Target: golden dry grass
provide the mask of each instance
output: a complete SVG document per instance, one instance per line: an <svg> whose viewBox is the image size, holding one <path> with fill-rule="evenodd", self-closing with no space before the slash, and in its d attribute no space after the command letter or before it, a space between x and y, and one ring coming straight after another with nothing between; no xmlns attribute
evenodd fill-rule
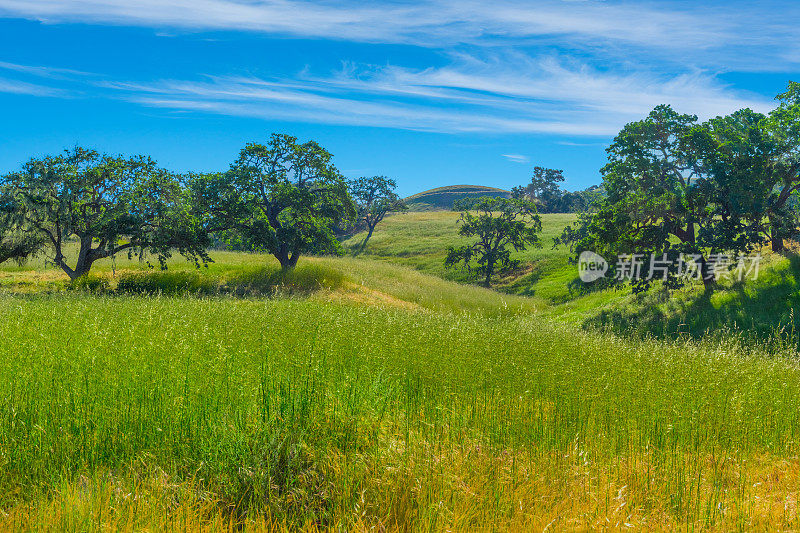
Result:
<svg viewBox="0 0 800 533"><path fill-rule="evenodd" d="M398 434L386 443L386 455L378 462L364 456L365 472L357 491L356 503L349 509L340 511L326 523L287 523L264 514L233 518L214 494L205 492L200 481L173 481L166 473L141 463L129 467L122 478L108 472L61 486L49 496L17 505L0 513L0 531L270 531L321 531L325 530L388 531L428 530L433 531L528 531L633 530L672 531L680 529L719 531L742 530L795 530L798 526L798 496L800 492L800 460L766 456L746 459L685 456L680 460L684 468L678 472L649 455L596 464L577 447L557 456L512 449L497 454L474 442L444 448L431 443L408 450ZM327 475L333 490L347 490L337 484L337 475L347 480L348 458L332 453L327 458ZM687 499L696 504L676 515L673 498L676 483L681 483Z"/></svg>

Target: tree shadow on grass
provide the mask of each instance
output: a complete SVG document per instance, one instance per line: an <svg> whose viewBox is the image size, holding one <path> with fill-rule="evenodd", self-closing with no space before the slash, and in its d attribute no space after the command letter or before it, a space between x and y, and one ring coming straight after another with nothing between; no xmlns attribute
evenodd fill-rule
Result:
<svg viewBox="0 0 800 533"><path fill-rule="evenodd" d="M584 326L608 329L619 334L663 338L691 337L697 339L710 336L736 334L755 341L795 340L800 328L800 255L791 255L788 265L765 270L758 280L738 282L723 287L710 294L698 289L685 289L671 293L659 290L631 297L626 306L604 311L586 321Z"/></svg>
<svg viewBox="0 0 800 533"><path fill-rule="evenodd" d="M516 294L524 296L534 296L536 293L536 284L541 279L542 273L540 268L535 264L523 264L500 275L497 286L498 290L512 294Z"/></svg>

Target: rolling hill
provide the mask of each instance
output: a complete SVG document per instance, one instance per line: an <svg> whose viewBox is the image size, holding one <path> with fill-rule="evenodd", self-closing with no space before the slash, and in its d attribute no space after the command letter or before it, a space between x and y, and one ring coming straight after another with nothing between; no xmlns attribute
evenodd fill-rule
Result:
<svg viewBox="0 0 800 533"><path fill-rule="evenodd" d="M474 198L482 196L497 196L510 197L511 192L506 190L490 187L474 185L455 185L443 187L435 188L410 196L405 199L410 211L452 210L453 202L465 198Z"/></svg>
<svg viewBox="0 0 800 533"><path fill-rule="evenodd" d="M679 292L637 295L615 289L569 292L577 273L564 247L552 248L551 241L575 214L542 214L542 247L514 253L522 268L496 281L498 291L477 287L442 265L447 247L463 241L456 231L458 214L442 210L389 216L358 257L304 257L292 275L273 285L279 263L267 254L210 250L213 262L204 269L175 256L164 273L135 258L101 259L83 284L73 283L45 257L0 266L0 471L0 531L87 531L126 530L236 531L409 530L507 531L608 529L699 530L795 530L797 489L800 387L797 345L800 259L773 256L756 284L724 284L707 296L700 282ZM233 291L246 285L275 291ZM289 292L298 282L314 290ZM142 290L132 291L131 275Z"/></svg>

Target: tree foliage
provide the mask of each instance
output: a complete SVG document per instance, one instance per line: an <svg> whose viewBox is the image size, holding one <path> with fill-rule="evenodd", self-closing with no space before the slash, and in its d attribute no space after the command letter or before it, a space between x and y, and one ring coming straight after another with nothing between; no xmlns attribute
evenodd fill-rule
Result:
<svg viewBox="0 0 800 533"><path fill-rule="evenodd" d="M744 110L700 124L695 116L676 113L670 106L662 105L655 108L645 119L626 125L607 150L609 162L602 170L607 198L598 205L597 211L581 217L576 226L566 229L559 242L571 244L577 252L591 250L609 259L621 255L641 254L646 257L662 257L673 267L667 274L668 287L682 283L675 275L682 262L676 260L682 255L695 263L706 286L713 286L715 276L707 261L710 253L748 253L763 240L766 194L772 182L772 152L760 126L763 116L749 110ZM637 289L647 288L652 280L644 263L639 281L633 281Z"/></svg>
<svg viewBox="0 0 800 533"><path fill-rule="evenodd" d="M362 177L355 180L350 184L351 193L357 207L359 221L365 223L367 230L367 234L360 246L361 251L365 248L374 231L375 227L383 220L387 213L394 211L404 211L408 209L403 201L395 192L397 185L395 180L382 176L374 176L372 177Z"/></svg>
<svg viewBox="0 0 800 533"><path fill-rule="evenodd" d="M563 170L559 170L536 166L533 170L530 183L522 187L516 188L517 192L522 195L535 202L540 201L545 202L549 197L557 195L560 189L559 183L563 182L565 179L563 174Z"/></svg>
<svg viewBox="0 0 800 533"><path fill-rule="evenodd" d="M284 269L293 268L303 253L339 253L340 247L333 230L337 225L353 222L357 213L343 177L332 163L332 155L314 141L299 143L296 137L274 133L266 144L250 143L242 149L238 158L225 173L196 176L192 184L198 216L203 217L205 227L211 231L231 232L249 248L267 251L278 259Z"/></svg>
<svg viewBox="0 0 800 533"><path fill-rule="evenodd" d="M771 227L771 243L774 251L784 251L784 239L795 237L798 232L798 217L791 198L800 190L800 83L790 81L785 92L777 95L778 107L771 112L763 123L773 145L774 155L774 186L770 193L767 211Z"/></svg>
<svg viewBox="0 0 800 533"><path fill-rule="evenodd" d="M6 186L5 190L0 190L0 263L10 260L14 260L20 263L41 250L44 243L41 237L33 232L25 230L22 217L10 192Z"/></svg>
<svg viewBox="0 0 800 533"><path fill-rule="evenodd" d="M29 247L23 251L26 256L43 245L52 252L51 260L73 279L87 274L95 261L123 252L139 255L149 252L157 256L163 268L174 249L196 262L209 260L206 253L207 237L189 213L188 199L179 179L168 171L158 168L152 160L143 156L129 157L102 155L92 149L76 148L58 155L29 160L20 171L6 175L1 179L0 186L5 192L5 221L14 223L14 231ZM68 247L77 239L77 256L72 258Z"/></svg>
<svg viewBox="0 0 800 533"><path fill-rule="evenodd" d="M565 180L562 170L549 169L544 167L536 166L529 184L512 188L512 195L528 199L536 203L538 213L579 213L589 209L593 203L605 194L601 186L594 186L582 191L567 191L562 189L559 184Z"/></svg>
<svg viewBox="0 0 800 533"><path fill-rule="evenodd" d="M518 263L511 259L511 249L518 251L531 247L540 247L541 243L538 235L541 231L541 221L533 202L524 198L482 197L470 204L469 209L463 210L459 219L459 235L468 238L474 242L458 247L449 247L444 265L451 268L461 263L467 271L483 278L485 286L490 286L492 277L497 273L514 267Z"/></svg>
<svg viewBox="0 0 800 533"><path fill-rule="evenodd" d="M592 209L593 204L603 198L605 193L602 186L592 186L584 190L576 191L565 191L561 190L557 196L549 203L541 206L540 212L555 213L580 213Z"/></svg>

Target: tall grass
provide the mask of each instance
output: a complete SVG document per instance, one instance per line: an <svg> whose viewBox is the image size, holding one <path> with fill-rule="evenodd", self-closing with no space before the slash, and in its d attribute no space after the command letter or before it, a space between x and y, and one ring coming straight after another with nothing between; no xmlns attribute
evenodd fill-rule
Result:
<svg viewBox="0 0 800 533"><path fill-rule="evenodd" d="M529 295L524 298L431 277L436 245L425 232L451 222L435 212L428 228L395 228L394 238L376 236L372 259L310 258L288 274L266 255L214 253L216 262L199 271L177 260L162 274L133 261L101 262L92 276L64 288L64 277L51 268L35 271L14 266L0 270L0 284L17 295L0 295L0 530L90 531L95 530L407 530L718 529L798 529L800 368L792 341L797 265L785 259L755 286L725 287L705 302L689 292L671 303L600 290L554 307L568 293L550 289L574 274L547 250L532 252L532 272L509 282L507 289ZM769 332L771 337L722 334L696 339L652 340L650 326L686 324L720 331L730 322ZM621 314L610 331L581 330L580 323L607 307ZM773 327L773 315L786 319L788 337ZM641 325L642 338L628 338L630 321Z"/></svg>
<svg viewBox="0 0 800 533"><path fill-rule="evenodd" d="M0 299L0 504L7 527L63 529L237 527L439 530L622 527L797 527L798 454L800 371L792 359L743 355L735 346L622 340L528 317L419 312L300 300L199 299L152 296L123 298L70 294Z"/></svg>
<svg viewBox="0 0 800 533"><path fill-rule="evenodd" d="M535 313L546 304L538 299L504 294L485 288L473 285L455 283L424 274L411 268L374 261L346 258L320 258L313 260L318 264L329 269L346 272L348 279L358 288L364 290L368 294L372 292L382 295L399 304L410 304L415 308L444 313L471 314L496 317Z"/></svg>
<svg viewBox="0 0 800 533"><path fill-rule="evenodd" d="M786 256L769 254L764 256L758 278L741 281L721 280L713 293L706 293L699 283L671 292L655 290L639 295L619 294L612 305L597 308L585 318L584 325L611 331L634 338L648 336L663 338L688 337L699 339L735 337L763 352L765 345L777 346L778 351L790 346L795 350L800 349L800 313L795 311L800 301L800 256L793 254ZM569 304L571 308L585 307L590 300L585 301L578 300ZM595 299L604 298L604 294L596 294Z"/></svg>

